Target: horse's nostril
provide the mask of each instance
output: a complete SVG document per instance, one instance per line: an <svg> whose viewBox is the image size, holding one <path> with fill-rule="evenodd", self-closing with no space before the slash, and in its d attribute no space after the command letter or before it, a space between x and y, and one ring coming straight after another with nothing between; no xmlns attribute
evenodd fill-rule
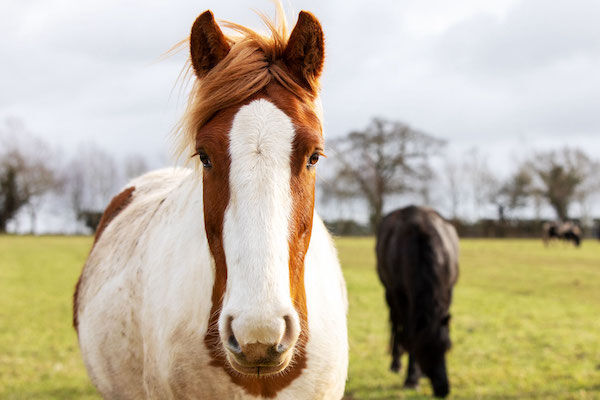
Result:
<svg viewBox="0 0 600 400"><path fill-rule="evenodd" d="M279 353L283 353L287 350L287 346L285 346L285 345L281 343L276 346L276 351Z"/></svg>
<svg viewBox="0 0 600 400"><path fill-rule="evenodd" d="M290 348L294 346L299 334L299 328L297 324L291 316L287 315L283 317L285 325L285 330L281 340L276 347L277 352L282 353L286 351Z"/></svg>
<svg viewBox="0 0 600 400"><path fill-rule="evenodd" d="M224 333L226 338L227 336L227 340L224 345L232 352L236 354L241 354L242 352L241 346L236 338L232 328L233 317L229 316L226 323L224 327Z"/></svg>
<svg viewBox="0 0 600 400"><path fill-rule="evenodd" d="M242 349L234 335L232 335L234 334L230 335L227 342L227 346L233 353L240 354L242 353Z"/></svg>

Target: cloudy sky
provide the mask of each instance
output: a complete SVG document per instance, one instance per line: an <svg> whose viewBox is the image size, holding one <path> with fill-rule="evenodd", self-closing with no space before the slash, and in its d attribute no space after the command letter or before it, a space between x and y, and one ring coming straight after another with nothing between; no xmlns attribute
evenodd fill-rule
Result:
<svg viewBox="0 0 600 400"><path fill-rule="evenodd" d="M449 151L457 154L475 145L499 171L509 171L513 162L533 149L556 147L566 144L584 147L593 157L600 157L600 2L596 0L462 0L350 1L297 0L283 1L293 22L300 9L310 10L321 20L326 36L327 61L322 92L328 137L333 137L364 126L375 115L399 120L449 141ZM159 59L173 44L186 37L197 14L211 8L216 16L261 29L260 22L252 8L273 13L273 5L267 0L205 0L201 1L115 0L3 0L0 4L0 120L13 116L24 121L28 130L68 152L76 152L83 142L94 142L119 157L132 152L143 153L157 163L168 163L169 133L185 104L185 92L175 85L187 54Z"/></svg>

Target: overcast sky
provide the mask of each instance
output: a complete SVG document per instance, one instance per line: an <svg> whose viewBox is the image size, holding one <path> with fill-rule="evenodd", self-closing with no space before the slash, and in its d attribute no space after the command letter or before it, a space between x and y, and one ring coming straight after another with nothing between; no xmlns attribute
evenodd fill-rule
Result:
<svg viewBox="0 0 600 400"><path fill-rule="evenodd" d="M325 31L327 58L322 88L326 133L330 138L366 125L373 115L400 120L450 142L449 151L458 153L476 145L499 171L509 171L515 160L533 149L556 147L565 144L580 146L597 158L600 154L600 0L478 0L352 1L297 0L285 3L291 24L301 9L312 11L320 20ZM89 140L120 157L131 152L143 153L157 163L168 162L169 134L183 108L185 97L175 85L187 53L161 60L160 56L186 35L198 13L211 8L217 17L263 29L252 8L273 14L273 6L268 0L207 0L203 1L113 0L1 0L0 5L0 119L15 117L22 119L30 131L70 153Z"/></svg>

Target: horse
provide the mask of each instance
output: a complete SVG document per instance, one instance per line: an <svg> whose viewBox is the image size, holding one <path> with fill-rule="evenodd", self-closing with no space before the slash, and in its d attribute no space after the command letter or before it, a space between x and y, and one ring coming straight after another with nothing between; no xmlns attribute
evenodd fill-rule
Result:
<svg viewBox="0 0 600 400"><path fill-rule="evenodd" d="M102 396L108 399L339 399L343 395L348 368L347 301L345 285L332 239L314 209L316 167L324 147L319 85L324 59L324 43L321 25L312 14L303 10L289 35L282 6L278 2L276 20L263 17L271 36L231 23L217 24L210 9L196 17L189 40L193 85L189 101L177 131L177 150L189 157L194 166L156 170L133 180L110 202L100 222L93 245L75 289L73 313L80 349L89 377ZM220 28L224 26L234 30L227 36Z"/></svg>
<svg viewBox="0 0 600 400"><path fill-rule="evenodd" d="M390 343L392 359L391 370L397 373L400 369L400 358L405 350L410 356L404 387L413 388L417 386L422 373L430 379L435 397L446 397L450 391L447 374L445 356L451 345L449 330L450 317L449 308L451 302L453 287L458 278L458 238L455 228L435 211L429 208L410 206L395 211L384 217L378 229L376 246L378 275L385 289L385 297L388 305L391 325L391 338Z"/></svg>
<svg viewBox="0 0 600 400"><path fill-rule="evenodd" d="M582 239L582 232L580 227L573 222L570 221L566 222L547 222L542 225L542 239L546 248L552 240L556 239L568 242L572 241L575 247L579 247Z"/></svg>

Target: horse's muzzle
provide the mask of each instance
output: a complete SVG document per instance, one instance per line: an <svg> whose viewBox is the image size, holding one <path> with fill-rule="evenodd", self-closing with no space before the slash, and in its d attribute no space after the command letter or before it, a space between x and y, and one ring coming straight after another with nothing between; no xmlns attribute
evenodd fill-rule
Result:
<svg viewBox="0 0 600 400"><path fill-rule="evenodd" d="M226 346L228 356L228 360L232 368L238 372L243 374L263 376L275 374L284 370L289 364L293 353L293 349L284 349L277 345L267 345L260 343L254 343L243 346L235 345L230 338Z"/></svg>
<svg viewBox="0 0 600 400"><path fill-rule="evenodd" d="M242 335L239 340L232 326L233 318L229 318L224 330L227 340L223 340L223 344L225 349L230 366L236 371L243 374L263 376L275 374L284 370L289 364L293 356L295 345L297 341L299 332L297 325L293 322L291 317L287 316L282 318L282 325L276 324L271 326L279 326L282 330L271 335L261 335L262 337L255 335Z"/></svg>

